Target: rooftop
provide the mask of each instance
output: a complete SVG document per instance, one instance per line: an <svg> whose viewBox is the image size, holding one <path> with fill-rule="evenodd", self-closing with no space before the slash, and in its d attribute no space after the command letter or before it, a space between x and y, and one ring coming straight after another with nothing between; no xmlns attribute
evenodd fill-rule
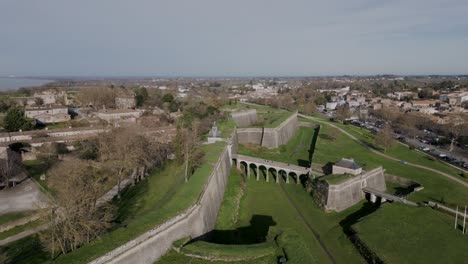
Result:
<svg viewBox="0 0 468 264"><path fill-rule="evenodd" d="M351 169L355 170L361 168L361 166L356 163L353 159L349 159L343 158L341 160L334 164L336 166Z"/></svg>

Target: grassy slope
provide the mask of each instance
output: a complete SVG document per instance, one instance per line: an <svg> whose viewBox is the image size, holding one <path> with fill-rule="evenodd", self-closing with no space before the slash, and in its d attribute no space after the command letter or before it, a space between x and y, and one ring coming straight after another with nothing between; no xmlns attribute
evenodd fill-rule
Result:
<svg viewBox="0 0 468 264"><path fill-rule="evenodd" d="M235 222L233 215L238 213L237 207L238 201L241 191L241 177L234 165L231 169L226 189L220 209L218 215L216 224L215 229L220 230L226 230L230 229L234 226Z"/></svg>
<svg viewBox="0 0 468 264"><path fill-rule="evenodd" d="M224 141L219 143L202 146L206 154L205 161L194 173L187 184L182 184L173 194L168 197L167 193L171 191L181 176L182 171L181 167L170 165L165 168L161 171L156 171L144 182L126 191L123 195L125 197L119 205L120 209L118 219L124 223L126 227L121 227L103 235L98 239L69 254L57 258L53 263L84 263L98 257L132 239L183 211L195 202L199 196L209 176L225 145ZM43 261L36 262L35 259L41 259L38 255L34 255L28 258L24 258L19 254L14 253L18 250L18 244L11 245L11 250L8 254L12 256L19 256L13 261L16 263L43 263ZM40 251L36 242L34 249L21 247L25 251ZM167 198L167 202L162 200ZM42 258L45 258L42 252Z"/></svg>
<svg viewBox="0 0 468 264"><path fill-rule="evenodd" d="M38 226L44 223L39 220L36 220L23 225L17 226L13 228L3 232L0 232L0 240L2 240L27 230Z"/></svg>
<svg viewBox="0 0 468 264"><path fill-rule="evenodd" d="M360 222L353 226L361 239L387 263L465 263L468 258L468 241L467 237L462 235L461 230L454 230L454 218L429 208L416 208L398 204L385 204L373 214L365 218Z"/></svg>
<svg viewBox="0 0 468 264"><path fill-rule="evenodd" d="M32 214L34 212L32 211L30 212L17 212L5 214L0 216L0 225L1 225L17 220L28 216Z"/></svg>

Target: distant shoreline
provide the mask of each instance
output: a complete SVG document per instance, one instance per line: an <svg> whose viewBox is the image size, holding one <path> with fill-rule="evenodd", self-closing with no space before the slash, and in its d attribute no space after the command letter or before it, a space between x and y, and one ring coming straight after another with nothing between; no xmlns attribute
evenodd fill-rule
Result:
<svg viewBox="0 0 468 264"><path fill-rule="evenodd" d="M32 87L41 86L43 85L54 81L53 79L39 78L17 77L0 77L0 91L11 91L24 87Z"/></svg>

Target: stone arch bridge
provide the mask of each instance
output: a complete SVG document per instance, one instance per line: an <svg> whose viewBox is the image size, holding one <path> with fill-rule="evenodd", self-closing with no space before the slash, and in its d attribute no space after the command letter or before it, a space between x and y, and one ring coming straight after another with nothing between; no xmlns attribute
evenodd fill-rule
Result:
<svg viewBox="0 0 468 264"><path fill-rule="evenodd" d="M289 183L289 176L293 174L297 184L301 183L300 182L300 176L309 174L311 168L308 168L290 164L268 160L237 154L232 157L236 162L237 168L241 170L241 164L243 164L247 170L247 177L250 178L251 168L256 170L256 180L258 181L260 177L260 168L262 167L266 169L266 181L269 182L269 176L268 172L272 171L275 176L276 183L279 183L280 173L284 172L286 176L286 183Z"/></svg>

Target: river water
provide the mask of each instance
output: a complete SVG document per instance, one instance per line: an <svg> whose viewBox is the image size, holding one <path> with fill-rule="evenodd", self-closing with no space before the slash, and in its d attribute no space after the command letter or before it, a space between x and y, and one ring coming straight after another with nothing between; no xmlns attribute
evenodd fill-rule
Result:
<svg viewBox="0 0 468 264"><path fill-rule="evenodd" d="M5 77L0 77L0 91L10 90L17 89L23 87L40 86L49 82L51 82L51 80L34 79L17 78Z"/></svg>

